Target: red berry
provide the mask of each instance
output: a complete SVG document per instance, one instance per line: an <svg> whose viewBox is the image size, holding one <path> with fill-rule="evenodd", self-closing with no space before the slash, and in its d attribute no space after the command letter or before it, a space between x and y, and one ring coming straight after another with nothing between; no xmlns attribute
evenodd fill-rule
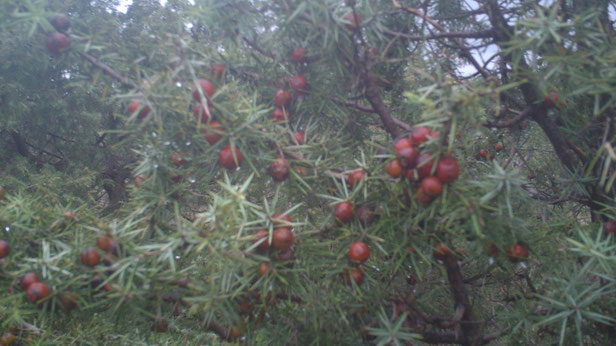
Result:
<svg viewBox="0 0 616 346"><path fill-rule="evenodd" d="M438 197L442 192L443 186L441 182L438 178L434 177L425 177L421 182L421 188L426 195L432 198Z"/></svg>
<svg viewBox="0 0 616 346"><path fill-rule="evenodd" d="M98 248L106 252L110 253L112 252L116 252L117 248L117 244L113 236L109 235L104 235L102 236L97 238L97 244Z"/></svg>
<svg viewBox="0 0 616 346"><path fill-rule="evenodd" d="M411 134L411 141L414 146L417 146L427 141L428 140L428 136L432 136L432 132L428 127L422 126L423 127L418 127L413 130Z"/></svg>
<svg viewBox="0 0 616 346"><path fill-rule="evenodd" d="M197 81L197 85L192 95L194 100L198 102L201 102L201 96L199 90L200 88L203 94L203 95L207 97L207 98L211 98L214 94L216 90L215 86L209 80L203 79L198 79Z"/></svg>
<svg viewBox="0 0 616 346"><path fill-rule="evenodd" d="M417 161L416 165L418 174L420 178L423 178L431 175L432 174L432 170L435 163L431 158L432 154L425 153L420 155L417 159Z"/></svg>
<svg viewBox="0 0 616 346"><path fill-rule="evenodd" d="M290 166L287 160L283 158L279 158L272 162L269 168L269 173L272 178L276 181L280 182L285 180L288 178L290 171Z"/></svg>
<svg viewBox="0 0 616 346"><path fill-rule="evenodd" d="M258 273L259 271L259 276L262 277L266 275L269 270L269 262L262 262L259 267Z"/></svg>
<svg viewBox="0 0 616 346"><path fill-rule="evenodd" d="M32 283L39 282L39 279L36 274L32 272L29 272L23 275L19 282L20 287L24 290L28 290L27 289Z"/></svg>
<svg viewBox="0 0 616 346"><path fill-rule="evenodd" d="M487 158L488 154L488 153L485 149L481 149L479 152L480 157L485 158Z"/></svg>
<svg viewBox="0 0 616 346"><path fill-rule="evenodd" d="M139 101L135 100L131 101L128 107L129 112L131 115L138 111L139 109L139 112L137 116L138 119L142 119L147 117L151 111L150 107L146 105L141 108L140 109L141 105Z"/></svg>
<svg viewBox="0 0 616 346"><path fill-rule="evenodd" d="M136 187L141 187L141 184L148 178L143 174L141 174L136 177L135 176L134 182Z"/></svg>
<svg viewBox="0 0 616 346"><path fill-rule="evenodd" d="M287 215L283 215L282 213L277 213L272 216L273 225L279 227L285 227L292 228L291 223L292 223L292 219Z"/></svg>
<svg viewBox="0 0 616 346"><path fill-rule="evenodd" d="M277 122L284 122L289 121L289 113L285 110L282 108L276 108L273 112L272 114L272 118Z"/></svg>
<svg viewBox="0 0 616 346"><path fill-rule="evenodd" d="M459 132L455 132L455 137L460 138L461 137L461 133Z"/></svg>
<svg viewBox="0 0 616 346"><path fill-rule="evenodd" d="M529 252L528 248L525 244L521 242L517 242L517 243L513 245L509 248L506 251L509 256L510 261L515 263L516 262L524 261L528 256Z"/></svg>
<svg viewBox="0 0 616 346"><path fill-rule="evenodd" d="M212 121L209 125L210 128L206 129L203 130L203 133L207 142L212 145L216 144L216 143L222 139L222 132L223 134L222 125L217 121Z"/></svg>
<svg viewBox="0 0 616 346"><path fill-rule="evenodd" d="M69 42L67 36L61 33L57 32L53 32L48 35L46 39L46 46L49 51L55 54L60 53L64 50L69 46Z"/></svg>
<svg viewBox="0 0 616 346"><path fill-rule="evenodd" d="M100 256L94 247L89 247L81 252L80 256L81 262L85 265L91 266L95 266L99 263L100 259Z"/></svg>
<svg viewBox="0 0 616 346"><path fill-rule="evenodd" d="M292 54L292 60L298 63L300 63L304 62L305 49L301 47L299 47L294 50Z"/></svg>
<svg viewBox="0 0 616 346"><path fill-rule="evenodd" d="M350 187L351 188L352 188L362 180L364 179L365 173L363 169L359 169L350 173L347 180Z"/></svg>
<svg viewBox="0 0 616 346"><path fill-rule="evenodd" d="M494 147L495 151L499 152L500 151L503 149L503 145L501 143L497 143Z"/></svg>
<svg viewBox="0 0 616 346"><path fill-rule="evenodd" d="M611 234L614 236L616 236L616 222L610 220L605 223L603 228L605 233L610 234Z"/></svg>
<svg viewBox="0 0 616 346"><path fill-rule="evenodd" d="M441 260L445 260L445 258L451 255L451 251L450 250L445 244L440 243L436 245L435 244L435 248L433 252L433 256L437 259Z"/></svg>
<svg viewBox="0 0 616 346"><path fill-rule="evenodd" d="M398 159L391 160L393 161L388 162L385 168L386 171L391 177L396 178L400 177L402 174L402 168Z"/></svg>
<svg viewBox="0 0 616 346"><path fill-rule="evenodd" d="M344 281L345 283L350 285L351 283L351 279L358 286L362 284L364 275L360 268L354 268L353 269L344 271Z"/></svg>
<svg viewBox="0 0 616 346"><path fill-rule="evenodd" d="M204 109L200 103L196 104L193 108L193 113L195 117L195 118L199 119L200 118L201 119L201 123L206 124L209 119L212 112L212 110L209 103L207 105L207 109L208 111L206 112L205 107Z"/></svg>
<svg viewBox="0 0 616 346"><path fill-rule="evenodd" d="M419 177L418 173L416 169L408 169L404 171L405 175L405 176L409 182L414 183L419 181Z"/></svg>
<svg viewBox="0 0 616 346"><path fill-rule="evenodd" d="M353 207L351 203L344 201L346 202L341 202L336 205L334 211L335 218L340 221L344 223L351 221L353 217L354 212Z"/></svg>
<svg viewBox="0 0 616 346"><path fill-rule="evenodd" d="M366 225L370 223L374 220L375 217L370 207L366 206L362 206L357 209L356 214L359 221Z"/></svg>
<svg viewBox="0 0 616 346"><path fill-rule="evenodd" d="M10 250L10 246L7 241L1 240L0 241L0 259L3 258L4 258L9 255L11 248Z"/></svg>
<svg viewBox="0 0 616 346"><path fill-rule="evenodd" d="M291 230L291 228L287 227L282 227L274 230L272 240L272 246L277 249L283 251L290 249L292 245L294 240L294 236Z"/></svg>
<svg viewBox="0 0 616 346"><path fill-rule="evenodd" d="M559 97L558 93L554 92L549 92L545 97L545 102L548 108L554 108L557 104L558 103Z"/></svg>
<svg viewBox="0 0 616 346"><path fill-rule="evenodd" d="M289 83L289 85L293 90L298 91L304 91L307 87L307 81L306 77L301 74L295 74L297 75L293 76Z"/></svg>
<svg viewBox="0 0 616 346"><path fill-rule="evenodd" d="M293 136L295 140L298 145L303 145L305 140L305 133L303 132L295 132L293 135Z"/></svg>
<svg viewBox="0 0 616 346"><path fill-rule="evenodd" d="M408 138L402 138L400 139L394 143L394 147L396 151L399 151L404 148L410 148L413 146L411 142Z"/></svg>
<svg viewBox="0 0 616 346"><path fill-rule="evenodd" d="M349 13L343 18L349 23L346 26L348 30L353 31L357 30L360 25L362 24L363 20L363 19L360 14L356 13Z"/></svg>
<svg viewBox="0 0 616 346"><path fill-rule="evenodd" d="M397 158L400 164L403 168L414 168L416 164L419 154L417 150L413 147L406 147L404 148L403 148L398 151Z"/></svg>
<svg viewBox="0 0 616 346"><path fill-rule="evenodd" d="M265 239L256 247L257 250L262 251L266 251L270 248L270 243L268 239L269 235L269 232L265 229L260 229L255 232L255 239L252 244L259 242L261 239Z"/></svg>
<svg viewBox="0 0 616 346"><path fill-rule="evenodd" d="M66 292L58 297L63 306L64 310L68 312L69 312L74 309L77 305L78 300L78 296L74 293L71 291L66 291Z"/></svg>
<svg viewBox="0 0 616 346"><path fill-rule="evenodd" d="M223 64L212 64L211 69L211 75L217 78L221 78L223 76L225 68L225 65Z"/></svg>
<svg viewBox="0 0 616 346"><path fill-rule="evenodd" d="M49 295L50 291L47 285L43 283L39 282L34 282L27 287L26 294L28 299L31 303L35 303L42 299L46 298Z"/></svg>
<svg viewBox="0 0 616 346"><path fill-rule="evenodd" d="M368 246L363 242L359 241L351 244L349 248L348 256L350 260L356 263L363 263L369 258L370 254L370 250Z"/></svg>
<svg viewBox="0 0 616 346"><path fill-rule="evenodd" d="M498 248L492 241L489 240L486 242L485 251L489 256L494 256L498 254Z"/></svg>
<svg viewBox="0 0 616 346"><path fill-rule="evenodd" d="M175 152L174 152L171 156L170 160L173 165L177 167L181 167L181 166L185 165L186 161L183 157L181 153Z"/></svg>
<svg viewBox="0 0 616 346"><path fill-rule="evenodd" d="M446 156L441 158L437 166L436 171L436 175L442 183L449 183L454 181L458 179L460 172L458 162L455 158Z"/></svg>
<svg viewBox="0 0 616 346"><path fill-rule="evenodd" d="M61 32L65 32L69 29L70 25L70 20L68 16L64 14L60 14L51 18L49 22L57 31Z"/></svg>
<svg viewBox="0 0 616 346"><path fill-rule="evenodd" d="M279 107L283 107L288 105L292 98L291 94L287 91L283 89L279 89L275 94L274 99L274 103Z"/></svg>
<svg viewBox="0 0 616 346"><path fill-rule="evenodd" d="M433 198L424 192L422 188L421 187L417 190L416 195L417 199L420 203L424 204L428 204L432 202Z"/></svg>
<svg viewBox="0 0 616 346"><path fill-rule="evenodd" d="M231 146L225 146L220 150L219 155L219 163L224 167L230 170L237 168L242 162L243 158L241 153L239 149L235 146L235 159L232 151Z"/></svg>

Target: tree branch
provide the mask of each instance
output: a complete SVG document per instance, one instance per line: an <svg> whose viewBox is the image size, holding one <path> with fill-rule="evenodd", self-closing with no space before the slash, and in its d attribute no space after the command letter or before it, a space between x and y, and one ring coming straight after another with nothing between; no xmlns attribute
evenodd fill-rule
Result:
<svg viewBox="0 0 616 346"><path fill-rule="evenodd" d="M105 64L100 61L96 58L86 53L81 53L80 51L80 55L90 62L90 63L99 68L109 75L113 78L117 80L124 86L130 89L135 89L136 85L127 78L121 75Z"/></svg>

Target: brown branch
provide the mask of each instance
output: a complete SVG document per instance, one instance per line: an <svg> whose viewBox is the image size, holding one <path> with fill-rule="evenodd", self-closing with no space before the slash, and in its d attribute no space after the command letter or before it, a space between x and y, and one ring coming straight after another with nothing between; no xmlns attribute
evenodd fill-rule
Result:
<svg viewBox="0 0 616 346"><path fill-rule="evenodd" d="M130 89L135 89L136 85L127 78L121 75L105 64L100 61L96 58L86 53L80 53L80 55L90 62L90 63L99 68L109 75L113 78L117 80L124 86Z"/></svg>
<svg viewBox="0 0 616 346"><path fill-rule="evenodd" d="M371 107L361 105L356 102L350 102L344 101L334 98L329 98L333 101L339 104L349 107L354 108L363 112L370 113L378 113ZM395 117L390 115L390 116L395 124L406 131L412 131L412 126Z"/></svg>
<svg viewBox="0 0 616 346"><path fill-rule="evenodd" d="M513 118L509 120L503 122L497 123L487 121L481 124L486 127L500 128L504 128L511 127L519 123L530 115L531 111L531 107L526 107L520 114Z"/></svg>
<svg viewBox="0 0 616 346"><path fill-rule="evenodd" d="M267 52L258 46L255 42L248 39L244 37L243 40L243 41L247 43L249 47L263 55L275 61L277 61L277 58L273 55Z"/></svg>
<svg viewBox="0 0 616 346"><path fill-rule="evenodd" d="M391 36L395 36L404 38L411 41L436 40L446 38L472 38L476 39L483 38L488 38L492 37L492 30L487 30L475 32L444 32L436 33L429 35L412 35L393 31L386 29L382 32Z"/></svg>

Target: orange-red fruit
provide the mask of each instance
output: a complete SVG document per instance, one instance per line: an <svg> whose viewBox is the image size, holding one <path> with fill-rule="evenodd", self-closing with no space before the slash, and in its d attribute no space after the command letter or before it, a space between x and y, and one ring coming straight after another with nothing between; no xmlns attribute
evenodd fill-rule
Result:
<svg viewBox="0 0 616 346"><path fill-rule="evenodd" d="M289 85L293 90L298 91L304 91L307 87L307 80L305 76L301 74L295 74L297 75L293 76L289 83Z"/></svg>
<svg viewBox="0 0 616 346"><path fill-rule="evenodd" d="M455 132L455 137L460 138L461 137L461 133L459 132Z"/></svg>
<svg viewBox="0 0 616 346"><path fill-rule="evenodd" d="M76 294L71 291L66 291L63 295L59 296L59 299L63 306L64 310L68 312L75 308L77 304L78 300L78 298Z"/></svg>
<svg viewBox="0 0 616 346"><path fill-rule="evenodd" d="M134 182L136 187L141 187L141 184L148 178L143 174L141 174L136 177L135 176Z"/></svg>
<svg viewBox="0 0 616 346"><path fill-rule="evenodd" d="M400 177L402 174L402 167L398 159L391 160L393 161L388 162L385 168L386 171L391 177L396 178Z"/></svg>
<svg viewBox="0 0 616 346"><path fill-rule="evenodd" d="M179 167L183 166L186 162L181 153L175 152L171 155L171 156L170 160L173 165L177 167Z"/></svg>
<svg viewBox="0 0 616 346"><path fill-rule="evenodd" d="M608 234L613 234L611 235L616 236L616 222L609 220L604 225L604 232Z"/></svg>
<svg viewBox="0 0 616 346"><path fill-rule="evenodd" d="M201 96L199 91L199 87L202 91L203 95L207 97L207 98L211 98L214 94L216 90L215 86L209 80L203 79L198 79L197 81L197 85L192 95L194 100L198 102L201 102Z"/></svg>
<svg viewBox="0 0 616 346"><path fill-rule="evenodd" d="M412 183L415 183L419 181L419 177L416 169L406 169L404 173L408 181Z"/></svg>
<svg viewBox="0 0 616 346"><path fill-rule="evenodd" d="M497 151L497 152L502 150L503 149L503 145L501 143L497 143L494 147L495 151Z"/></svg>
<svg viewBox="0 0 616 346"><path fill-rule="evenodd" d="M61 52L69 46L69 42L67 36L61 33L57 32L53 32L48 35L46 39L46 46L48 50L52 53L56 54Z"/></svg>
<svg viewBox="0 0 616 346"><path fill-rule="evenodd" d="M443 260L447 257L451 255L451 252L449 248L445 245L441 243L435 245L435 248L433 252L433 255L436 259Z"/></svg>
<svg viewBox="0 0 616 346"><path fill-rule="evenodd" d="M336 205L334 211L335 218L340 221L344 223L351 221L353 217L354 212L353 207L351 203L344 201L346 202L341 202Z"/></svg>
<svg viewBox="0 0 616 346"><path fill-rule="evenodd" d="M255 232L255 239L252 244L259 242L261 239L265 239L255 248L260 251L265 251L269 249L270 245L268 238L269 234L269 232L265 229L260 229Z"/></svg>
<svg viewBox="0 0 616 346"><path fill-rule="evenodd" d="M432 202L433 198L424 192L422 188L420 187L417 191L416 196L418 201L423 204L428 204Z"/></svg>
<svg viewBox="0 0 616 346"><path fill-rule="evenodd" d="M239 149L235 146L235 157L237 161L234 159L233 152L230 146L225 146L220 150L219 155L219 163L224 167L230 170L237 168L242 162L243 158L241 153Z"/></svg>
<svg viewBox="0 0 616 346"><path fill-rule="evenodd" d="M222 139L222 125L217 121L212 121L209 125L210 129L204 129L203 132L205 139L209 144L213 145L215 144Z"/></svg>
<svg viewBox="0 0 616 346"><path fill-rule="evenodd" d="M359 169L350 173L347 180L350 187L350 188L354 188L355 184L359 184L361 180L363 180L365 173L363 169Z"/></svg>
<svg viewBox="0 0 616 346"><path fill-rule="evenodd" d="M282 122L289 121L289 113L285 110L282 108L276 108L273 112L272 114L272 118L277 122Z"/></svg>
<svg viewBox="0 0 616 346"><path fill-rule="evenodd" d="M299 47L295 49L292 54L292 60L298 63L300 63L304 62L305 49L301 47Z"/></svg>
<svg viewBox="0 0 616 346"><path fill-rule="evenodd" d="M491 241L489 240L486 242L485 251L489 256L493 256L497 255L499 250L498 250L497 246Z"/></svg>
<svg viewBox="0 0 616 346"><path fill-rule="evenodd" d="M12 333L8 332L4 334L3 334L1 338L0 339L0 344L3 345L11 345L15 342L16 338Z"/></svg>
<svg viewBox="0 0 616 346"><path fill-rule="evenodd" d="M39 282L34 282L27 287L26 294L28 299L31 303L35 303L42 299L46 298L49 295L50 291L47 285L43 283Z"/></svg>
<svg viewBox="0 0 616 346"><path fill-rule="evenodd" d="M201 123L206 123L209 119L208 111L211 116L211 114L212 110L208 102L207 108L208 112L206 112L205 108L199 103L200 104L196 104L193 108L193 113L195 117L195 118L199 119L200 118L201 119Z"/></svg>
<svg viewBox="0 0 616 346"><path fill-rule="evenodd" d="M27 289L32 283L39 282L39 280L36 274L32 272L29 272L23 275L19 282L20 287L24 290L28 290Z"/></svg>
<svg viewBox="0 0 616 346"><path fill-rule="evenodd" d="M128 110L131 115L133 114L139 110L139 112L137 116L137 118L141 119L146 118L149 114L151 110L150 106L145 106L140 109L140 102L135 100L134 100L129 103Z"/></svg>
<svg viewBox="0 0 616 346"><path fill-rule="evenodd" d="M417 146L427 141L428 140L428 136L432 136L432 132L428 127L422 126L423 127L418 127L413 130L411 134L411 141L414 146Z"/></svg>
<svg viewBox="0 0 616 346"><path fill-rule="evenodd" d="M356 212L358 220L366 225L370 223L374 220L375 217L370 207L364 205L364 206L359 207Z"/></svg>
<svg viewBox="0 0 616 346"><path fill-rule="evenodd" d="M416 165L418 174L420 178L423 178L431 175L433 166L434 166L435 161L431 159L431 155L427 153L425 153L420 155L417 159L417 161Z"/></svg>
<svg viewBox="0 0 616 346"><path fill-rule="evenodd" d="M305 140L305 133L300 131L301 132L295 132L293 135L295 140L298 145L303 145Z"/></svg>
<svg viewBox="0 0 616 346"><path fill-rule="evenodd" d="M272 178L276 181L280 182L285 180L288 178L290 171L290 166L287 160L283 158L279 158L272 162L269 168L269 173Z"/></svg>
<svg viewBox="0 0 616 346"><path fill-rule="evenodd" d="M438 178L434 177L425 177L421 182L421 188L423 192L427 195L432 198L438 197L442 192L443 188L443 186L441 182Z"/></svg>
<svg viewBox="0 0 616 346"><path fill-rule="evenodd" d="M81 261L84 265L93 266L97 265L98 264L100 260L100 256L97 251L94 247L89 247L81 252L80 257Z"/></svg>
<svg viewBox="0 0 616 346"><path fill-rule="evenodd" d="M351 244L349 248L348 256L350 260L356 263L363 263L369 258L370 254L370 250L368 246L363 242L359 241Z"/></svg>
<svg viewBox="0 0 616 346"><path fill-rule="evenodd" d="M9 255L10 251L10 246L7 241L1 240L0 241L0 259L3 258L4 258Z"/></svg>
<svg viewBox="0 0 616 346"><path fill-rule="evenodd" d="M294 239L294 235L289 227L282 227L274 230L272 240L272 246L277 249L283 251L290 249L293 243Z"/></svg>
<svg viewBox="0 0 616 346"><path fill-rule="evenodd" d="M292 219L287 215L282 216L284 215L281 213L277 213L272 216L273 224L274 226L279 227L284 227L293 228L289 225L292 223Z"/></svg>
<svg viewBox="0 0 616 346"><path fill-rule="evenodd" d="M274 99L274 103L279 107L283 107L288 105L292 98L291 94L287 91L283 89L279 89L275 94Z"/></svg>
<svg viewBox="0 0 616 346"><path fill-rule="evenodd" d="M413 147L407 147L400 149L397 154L397 158L400 164L403 168L414 168L417 162L417 159L419 155L418 151Z"/></svg>
<svg viewBox="0 0 616 346"><path fill-rule="evenodd" d="M479 155L483 158L487 158L488 154L486 150L485 149L481 149L479 153Z"/></svg>
<svg viewBox="0 0 616 346"><path fill-rule="evenodd" d="M394 143L394 147L396 151L399 151L404 148L410 148L413 146L411 142L408 138L401 138Z"/></svg>
<svg viewBox="0 0 616 346"><path fill-rule="evenodd" d="M258 273L259 271L259 276L263 277L264 276L266 275L269 269L269 263L267 262L262 262L259 267Z"/></svg>
<svg viewBox="0 0 616 346"><path fill-rule="evenodd" d="M102 236L97 238L97 244L98 248L106 252L115 252L117 249L117 244L114 238L110 235L104 235Z"/></svg>
<svg viewBox="0 0 616 346"><path fill-rule="evenodd" d="M360 25L362 24L363 20L363 19L360 14L356 13L349 13L343 18L349 23L346 26L348 30L353 31L357 30Z"/></svg>
<svg viewBox="0 0 616 346"><path fill-rule="evenodd" d="M506 251L509 256L510 261L515 263L516 262L524 261L528 256L529 252L528 247L524 244L520 242L519 242L509 247Z"/></svg>
<svg viewBox="0 0 616 346"><path fill-rule="evenodd" d="M349 270L345 270L344 275L344 282L347 284L351 284L351 280L358 286L362 284L363 282L364 275L360 268L354 268Z"/></svg>
<svg viewBox="0 0 616 346"><path fill-rule="evenodd" d="M441 158L437 166L436 171L436 175L439 180L443 183L450 183L458 179L460 172L458 162L454 157L444 156L446 157Z"/></svg>
<svg viewBox="0 0 616 346"><path fill-rule="evenodd" d="M223 64L212 64L211 69L211 73L214 77L219 78L220 78L223 76L225 69L225 65Z"/></svg>
<svg viewBox="0 0 616 346"><path fill-rule="evenodd" d="M553 108L557 105L559 98L559 97L558 93L554 92L549 92L545 97L545 102L548 107L549 108Z"/></svg>
<svg viewBox="0 0 616 346"><path fill-rule="evenodd" d="M55 16L50 19L50 23L57 31L61 32L65 32L69 29L70 25L70 20L68 16L64 14L60 14Z"/></svg>

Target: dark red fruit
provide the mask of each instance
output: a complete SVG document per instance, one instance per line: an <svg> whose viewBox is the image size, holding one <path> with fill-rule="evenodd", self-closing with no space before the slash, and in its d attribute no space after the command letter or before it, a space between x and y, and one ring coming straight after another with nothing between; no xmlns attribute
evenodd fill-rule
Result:
<svg viewBox="0 0 616 346"><path fill-rule="evenodd" d="M279 158L272 162L269 168L269 173L272 178L276 181L280 182L285 180L288 178L290 171L290 166L287 160L283 158Z"/></svg>
<svg viewBox="0 0 616 346"><path fill-rule="evenodd" d="M274 230L272 240L272 246L277 249L283 251L290 249L293 244L294 239L294 235L289 227L282 227Z"/></svg>
<svg viewBox="0 0 616 346"><path fill-rule="evenodd" d="M494 147L494 150L498 152L502 150L503 149L503 145L501 143L497 143Z"/></svg>
<svg viewBox="0 0 616 346"><path fill-rule="evenodd" d="M225 65L223 64L212 64L211 69L211 75L217 78L221 78L223 76L225 69Z"/></svg>
<svg viewBox="0 0 616 346"><path fill-rule="evenodd" d="M197 81L197 85L192 95L194 100L198 102L201 102L201 96L199 91L199 87L202 91L203 95L207 97L207 98L211 98L214 94L216 90L215 86L209 80L203 79L198 79Z"/></svg>
<svg viewBox="0 0 616 346"><path fill-rule="evenodd" d="M212 110L208 102L207 109L208 111L206 112L205 108L199 103L200 104L196 104L193 108L193 113L195 117L195 118L199 119L200 118L201 119L201 123L202 123L206 124L210 117Z"/></svg>
<svg viewBox="0 0 616 346"><path fill-rule="evenodd" d="M143 174L141 174L136 177L135 176L134 182L136 187L141 187L142 183L148 178Z"/></svg>
<svg viewBox="0 0 616 346"><path fill-rule="evenodd" d="M282 108L276 108L273 112L272 114L272 118L277 122L284 122L289 121L289 113L285 110Z"/></svg>
<svg viewBox="0 0 616 346"><path fill-rule="evenodd" d="M416 169L408 169L404 171L405 176L408 181L412 183L415 183L419 181L419 177L418 173Z"/></svg>
<svg viewBox="0 0 616 346"><path fill-rule="evenodd" d="M407 147L399 150L398 149L397 159L402 167L405 168L414 168L417 162L417 159L419 155L418 151L413 147Z"/></svg>
<svg viewBox="0 0 616 346"><path fill-rule="evenodd" d="M185 165L186 161L183 157L181 153L175 152L174 152L171 156L170 160L173 165L177 167L181 167L181 166Z"/></svg>
<svg viewBox="0 0 616 346"><path fill-rule="evenodd" d="M283 89L279 89L275 94L274 99L274 103L279 107L284 107L288 105L292 98L291 94L287 91Z"/></svg>
<svg viewBox="0 0 616 346"><path fill-rule="evenodd" d="M408 138L402 138L400 139L394 143L394 147L396 151L399 151L404 148L410 148L413 146L411 142Z"/></svg>
<svg viewBox="0 0 616 346"><path fill-rule="evenodd" d="M344 271L344 282L347 284L351 285L351 280L358 286L362 284L363 282L364 275L360 268L355 268L348 270L348 269Z"/></svg>
<svg viewBox="0 0 616 346"><path fill-rule="evenodd" d="M445 156L439 160L436 170L436 175L442 183L449 183L454 181L458 179L460 172L458 162L454 157Z"/></svg>
<svg viewBox="0 0 616 346"><path fill-rule="evenodd" d="M345 223L351 221L353 217L354 212L352 204L348 202L339 202L335 207L334 212L335 218L341 222Z"/></svg>
<svg viewBox="0 0 616 346"><path fill-rule="evenodd" d="M50 19L50 23L57 31L62 32L66 32L70 27L70 21L69 17L63 14L62 14L55 16Z"/></svg>
<svg viewBox="0 0 616 346"><path fill-rule="evenodd" d="M1 338L0 339L0 344L4 346L5 345L11 345L15 342L16 338L12 333L8 332L4 334L3 334Z"/></svg>
<svg viewBox="0 0 616 346"><path fill-rule="evenodd" d="M269 232L265 229L260 229L255 232L255 239L252 244L259 242L261 239L265 239L256 247L257 250L262 251L266 251L270 248L270 243L268 239L269 235Z"/></svg>
<svg viewBox="0 0 616 346"><path fill-rule="evenodd" d="M549 92L545 97L545 102L548 108L552 108L556 107L557 103L558 103L559 97L558 93L554 92Z"/></svg>
<svg viewBox="0 0 616 346"><path fill-rule="evenodd" d="M277 213L272 216L273 224L274 226L279 227L287 227L292 228L291 223L292 223L292 219L287 215L282 216L284 215L281 213Z"/></svg>
<svg viewBox="0 0 616 346"><path fill-rule="evenodd" d="M290 261L295 259L294 250L291 248L285 251L280 251L277 256L276 259L279 261Z"/></svg>
<svg viewBox="0 0 616 346"><path fill-rule="evenodd" d="M480 157L485 158L487 158L488 154L488 153L485 149L481 149L479 152Z"/></svg>
<svg viewBox="0 0 616 346"><path fill-rule="evenodd" d="M85 265L91 266L95 266L99 263L100 259L100 256L97 251L94 247L89 247L81 252L80 256L81 262Z"/></svg>
<svg viewBox="0 0 616 346"><path fill-rule="evenodd" d="M442 192L443 188L443 186L441 182L438 178L434 177L425 177L421 182L421 188L426 195L432 198L438 197Z"/></svg>
<svg viewBox="0 0 616 346"><path fill-rule="evenodd" d="M422 126L423 127L418 127L413 130L411 134L411 141L414 146L417 146L427 141L429 136L433 137L432 136L432 132L428 127Z"/></svg>
<svg viewBox="0 0 616 346"><path fill-rule="evenodd" d="M3 258L4 258L10 254L10 246L7 241L1 240L0 241L0 259Z"/></svg>
<svg viewBox="0 0 616 346"><path fill-rule="evenodd" d="M49 295L50 291L47 285L43 283L39 282L34 282L27 287L26 294L28 299L31 303L35 303L42 299L46 298Z"/></svg>
<svg viewBox="0 0 616 346"><path fill-rule="evenodd" d="M492 241L488 240L486 243L485 250L486 254L487 254L490 256L496 256L498 253L498 248Z"/></svg>
<svg viewBox="0 0 616 346"><path fill-rule="evenodd" d="M48 50L52 53L56 54L60 53L64 50L69 46L69 42L67 36L61 33L57 32L53 32L48 35L46 39L46 46Z"/></svg>
<svg viewBox="0 0 616 346"><path fill-rule="evenodd" d="M298 145L303 145L305 140L305 133L303 132L295 132L293 135L295 140Z"/></svg>
<svg viewBox="0 0 616 346"><path fill-rule="evenodd" d="M449 256L451 256L451 252L449 248L445 245L441 243L435 245L435 248L433 252L433 256L437 259L445 261L444 260Z"/></svg>
<svg viewBox="0 0 616 346"><path fill-rule="evenodd" d="M39 282L39 278L36 274L32 272L29 272L23 275L19 282L20 287L24 290L28 290L27 289L32 283Z"/></svg>
<svg viewBox="0 0 616 346"><path fill-rule="evenodd" d="M349 187L352 188L362 180L364 179L365 173L363 169L359 169L350 173L347 180L348 182Z"/></svg>
<svg viewBox="0 0 616 346"><path fill-rule="evenodd" d="M616 222L610 220L605 223L603 228L605 233L610 234L611 234L614 236L616 236Z"/></svg>
<svg viewBox="0 0 616 346"><path fill-rule="evenodd" d="M137 118L140 119L146 118L149 114L151 110L149 106L146 105L142 107L139 101L135 100L131 101L128 107L129 112L131 115L138 111L139 111Z"/></svg>
<svg viewBox="0 0 616 346"><path fill-rule="evenodd" d="M433 198L431 197L423 191L424 190L420 187L417 191L416 196L418 201L423 204L428 204L432 202Z"/></svg>
<svg viewBox="0 0 616 346"><path fill-rule="evenodd" d="M65 293L58 297L63 306L64 310L67 312L69 312L74 309L77 305L78 300L78 296L74 293L71 291L66 291Z"/></svg>
<svg viewBox="0 0 616 346"><path fill-rule="evenodd" d="M222 139L222 132L223 134L222 125L217 121L212 121L209 125L210 128L206 129L203 130L203 133L207 142L212 145L216 144L216 143Z"/></svg>
<svg viewBox="0 0 616 346"><path fill-rule="evenodd" d="M243 158L241 153L239 149L235 146L235 159L232 151L231 146L225 146L220 150L219 155L219 163L224 167L230 170L234 169L241 165Z"/></svg>
<svg viewBox="0 0 616 346"><path fill-rule="evenodd" d="M298 91L302 91L306 90L307 86L308 86L306 77L301 74L295 74L297 75L293 76L289 83L289 85L293 90Z"/></svg>
<svg viewBox="0 0 616 346"><path fill-rule="evenodd" d="M393 159L395 160L389 161L385 167L386 172L393 178L397 178L401 176L403 171L402 167L398 159Z"/></svg>
<svg viewBox="0 0 616 346"><path fill-rule="evenodd" d="M294 50L292 54L292 60L298 63L300 63L304 62L305 49L301 47L299 47Z"/></svg>
<svg viewBox="0 0 616 346"><path fill-rule="evenodd" d="M98 248L104 251L109 253L116 252L117 248L117 244L115 239L110 235L104 235L102 236L97 238L97 244Z"/></svg>
<svg viewBox="0 0 616 346"><path fill-rule="evenodd" d="M262 277L266 275L269 270L270 265L269 262L262 262L259 267L258 272L259 272L259 276Z"/></svg>
<svg viewBox="0 0 616 346"><path fill-rule="evenodd" d="M344 18L348 23L347 25L346 23L346 28L351 31L353 31L357 30L362 23L363 22L363 18L358 13L354 14L355 13L348 13Z"/></svg>
<svg viewBox="0 0 616 346"><path fill-rule="evenodd" d="M423 178L431 175L432 174L432 170L435 163L431 158L432 155L428 154L429 153L425 153L420 155L417 159L417 161L416 165L418 174L420 178Z"/></svg>
<svg viewBox="0 0 616 346"><path fill-rule="evenodd" d="M506 251L509 256L510 261L515 263L516 262L524 261L524 260L528 258L529 252L528 248L525 244L521 242L517 242L517 243L513 245L509 248Z"/></svg>
<svg viewBox="0 0 616 346"><path fill-rule="evenodd" d="M368 246L363 242L359 241L351 244L349 248L348 256L350 260L356 263L363 263L369 258L370 254L370 250Z"/></svg>
<svg viewBox="0 0 616 346"><path fill-rule="evenodd" d="M375 216L372 212L371 208L367 206L362 206L357 209L356 213L359 220L361 222L365 225L369 224L374 220Z"/></svg>

